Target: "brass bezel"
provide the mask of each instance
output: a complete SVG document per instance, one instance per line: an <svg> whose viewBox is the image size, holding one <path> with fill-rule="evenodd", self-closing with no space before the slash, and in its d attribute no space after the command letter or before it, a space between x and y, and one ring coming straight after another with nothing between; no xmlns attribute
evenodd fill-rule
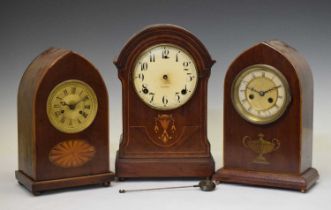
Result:
<svg viewBox="0 0 331 210"><path fill-rule="evenodd" d="M72 134L81 132L89 127L93 122L97 114L98 110L98 102L97 97L93 89L86 83L80 80L70 79L72 80L66 80L58 84L53 88L48 97L46 106L46 110L48 118L53 127L60 131L64 133ZM52 98L55 97L55 96L57 92L60 87L72 84L73 83L78 83L86 88L91 94L93 104L90 104L93 106L93 110L89 116L88 120L84 121L80 126L77 126L73 128L67 128L59 126L55 119L54 115L50 112L52 111L51 102Z"/></svg>
<svg viewBox="0 0 331 210"><path fill-rule="evenodd" d="M256 64L247 67L244 69L237 75L232 84L231 91L231 97L232 103L234 107L240 116L247 121L252 123L255 124L261 124L259 125L267 124L271 123L277 120L283 115L291 101L291 95L288 82L284 75L277 69L275 67L265 64ZM240 81L247 75L251 73L251 72L258 71L258 70L262 70L268 72L270 72L278 76L284 86L285 92L285 104L281 108L276 114L269 117L264 118L256 116L246 111L242 106L242 105L239 100L238 90L240 85Z"/></svg>
<svg viewBox="0 0 331 210"><path fill-rule="evenodd" d="M194 60L192 56L188 51L177 45L169 43L160 43L162 44L157 44L147 48L141 53L139 55L135 61L133 67L133 69L131 73L133 85L133 88L136 93L141 100L149 107L153 109L162 111L173 110L178 108L184 105L191 99L195 92L197 88L198 84L199 76L198 78L199 73L197 69L196 61ZM185 52L188 57L192 60L193 64L195 67L195 69L197 77L195 85L191 95L188 98L185 103L183 103L178 106L170 108L155 106L151 105L151 104L146 102L139 94L137 91L138 91L135 86L134 81L134 70L138 62L143 55L147 52L154 48L155 48L162 46L170 46L179 49L184 52Z"/></svg>

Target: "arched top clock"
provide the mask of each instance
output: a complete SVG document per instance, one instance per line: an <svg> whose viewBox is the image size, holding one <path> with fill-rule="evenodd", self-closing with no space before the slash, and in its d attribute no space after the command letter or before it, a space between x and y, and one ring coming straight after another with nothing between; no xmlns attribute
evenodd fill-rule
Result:
<svg viewBox="0 0 331 210"><path fill-rule="evenodd" d="M189 56L193 57L194 61L196 62L197 68L199 72L209 72L211 68L215 61L211 57L209 53L205 47L200 40L191 33L185 29L181 27L175 25L167 24L158 24L145 27L143 30L132 36L130 40L125 44L121 52L118 57L114 62L117 67L119 71L123 71L131 69L129 65L133 65L139 55L150 47L160 45L162 44L180 48L180 49L184 49Z"/></svg>
<svg viewBox="0 0 331 210"><path fill-rule="evenodd" d="M318 173L312 166L312 152L313 100L313 79L311 70L305 59L293 48L281 41L272 40L257 44L245 51L236 58L229 67L224 82L224 167L214 175L214 179L221 181L295 189L305 191L318 179Z"/></svg>
<svg viewBox="0 0 331 210"><path fill-rule="evenodd" d="M113 173L109 172L108 143L108 96L105 84L97 69L86 59L74 52L64 49L50 48L34 59L25 72L21 80L18 93L18 131L19 153L19 169L16 173L17 180L34 193L52 189L91 184L103 183L107 185L113 178Z"/></svg>
<svg viewBox="0 0 331 210"><path fill-rule="evenodd" d="M207 113L207 82L210 75L210 69L214 62L204 45L193 34L178 26L165 24L149 26L133 36L125 45L114 63L118 69L118 74L122 83L123 99L123 133L116 164L117 173L118 177L179 177L206 176L211 174L213 170L213 162L211 157L206 127ZM145 169L149 160L154 160L155 166L149 169ZM198 161L204 161L204 170L198 165ZM180 174L179 167L185 168L185 172Z"/></svg>

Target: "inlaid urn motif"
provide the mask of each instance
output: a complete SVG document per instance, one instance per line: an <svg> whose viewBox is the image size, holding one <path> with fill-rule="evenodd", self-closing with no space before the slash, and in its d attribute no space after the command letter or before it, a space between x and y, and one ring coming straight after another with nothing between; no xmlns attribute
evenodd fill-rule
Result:
<svg viewBox="0 0 331 210"><path fill-rule="evenodd" d="M264 164L269 164L269 162L264 156L264 154L267 154L275 151L279 149L280 145L280 144L279 140L275 138L270 141L265 139L264 138L264 134L260 133L259 135L258 133L258 139L251 139L251 137L247 136L243 137L242 141L244 146L249 149L258 154L258 155L253 161L253 163Z"/></svg>

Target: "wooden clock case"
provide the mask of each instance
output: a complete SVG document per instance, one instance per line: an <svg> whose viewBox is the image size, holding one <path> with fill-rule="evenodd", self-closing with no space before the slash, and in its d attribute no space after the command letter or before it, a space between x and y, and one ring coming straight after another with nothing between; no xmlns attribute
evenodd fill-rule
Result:
<svg viewBox="0 0 331 210"><path fill-rule="evenodd" d="M224 167L216 172L212 179L222 182L227 182L284 188L299 190L304 192L312 186L319 177L317 170L312 167L312 143L313 137L312 133L313 119L313 80L312 73L305 59L294 49L283 42L275 40L260 43L244 52L236 58L230 66L226 74L224 85L224 146L223 150L224 160ZM292 99L285 112L279 119L271 123L263 125L253 124L243 119L235 109L231 101L231 88L235 78L244 68L255 64L266 64L274 67L280 71L286 78L289 84ZM244 147L242 139L245 136L256 138L258 134L263 134L265 139L270 139L277 138L280 143L279 150L264 155L269 164L258 164L251 162L258 154Z"/></svg>
<svg viewBox="0 0 331 210"><path fill-rule="evenodd" d="M120 144L116 160L116 176L122 179L127 178L151 178L190 177L210 177L214 172L214 162L210 150L210 145L207 138L207 82L210 75L211 68L215 61L213 60L204 46L194 35L182 28L172 25L154 25L145 29L132 37L123 48L118 58L114 63L118 69L118 76L122 83L123 105L123 133L121 137ZM193 58L197 65L198 77L198 84L195 92L190 100L181 107L171 110L160 111L149 107L139 98L134 89L132 78L132 73L136 59L143 51L152 46L159 44L171 44L176 45L186 50ZM162 115L173 119L177 134L176 139L169 144L165 145L160 145L153 131L155 124L155 119Z"/></svg>
<svg viewBox="0 0 331 210"><path fill-rule="evenodd" d="M24 185L28 190L36 194L46 190L94 184L102 184L109 187L110 181L114 179L114 174L109 171L108 134L108 96L106 88L101 76L95 67L83 57L69 50L50 48L38 56L29 66L22 77L19 88L18 97L18 139L19 161L19 170L15 171L16 178L20 184ZM87 128L81 132L72 134L62 133L52 126L48 118L46 110L46 104L48 96L52 90L58 83L72 79L80 80L92 87L98 99L98 112L92 124ZM49 158L50 150L56 145L61 142L66 142L72 140L85 142L95 149L95 154L88 162L81 166L64 168L51 163Z"/></svg>

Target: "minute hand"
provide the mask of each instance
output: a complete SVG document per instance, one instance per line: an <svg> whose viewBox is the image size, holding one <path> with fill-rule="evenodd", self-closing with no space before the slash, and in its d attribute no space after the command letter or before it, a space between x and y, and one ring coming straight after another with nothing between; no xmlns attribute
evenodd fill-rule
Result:
<svg viewBox="0 0 331 210"><path fill-rule="evenodd" d="M84 101L85 97L83 98L82 98L72 105L74 105L75 106L81 102Z"/></svg>
<svg viewBox="0 0 331 210"><path fill-rule="evenodd" d="M277 86L276 86L269 89L265 91L264 90L264 94L265 94L273 90L277 89L281 87L281 85Z"/></svg>

